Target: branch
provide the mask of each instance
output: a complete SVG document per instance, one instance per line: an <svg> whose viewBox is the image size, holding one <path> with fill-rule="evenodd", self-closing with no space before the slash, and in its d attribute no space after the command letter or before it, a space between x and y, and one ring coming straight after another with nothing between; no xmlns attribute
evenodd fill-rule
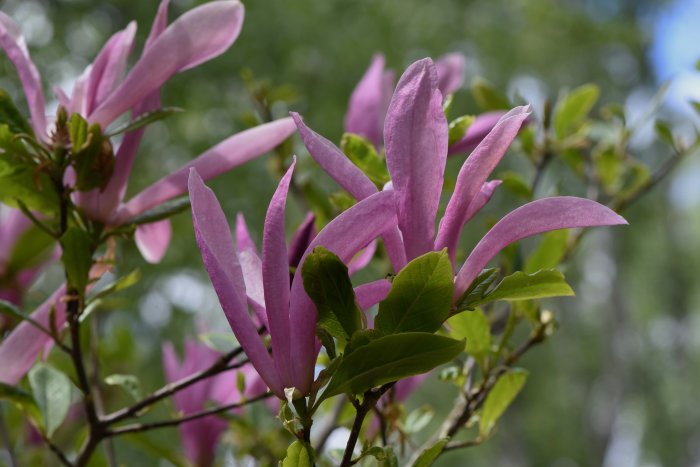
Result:
<svg viewBox="0 0 700 467"><path fill-rule="evenodd" d="M184 423L220 413L243 407L247 405L267 398L274 394L270 392L266 392L259 395L241 402L226 405L204 410L185 416L169 420L147 423L140 423L132 424L116 428L107 432L105 436L117 436L125 434L144 432L149 430L175 426Z"/></svg>

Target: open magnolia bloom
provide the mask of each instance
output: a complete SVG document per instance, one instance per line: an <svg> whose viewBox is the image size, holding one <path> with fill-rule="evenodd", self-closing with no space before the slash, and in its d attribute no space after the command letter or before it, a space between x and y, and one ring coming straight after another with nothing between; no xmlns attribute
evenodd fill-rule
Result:
<svg viewBox="0 0 700 467"><path fill-rule="evenodd" d="M213 192L205 186L201 178L193 168L190 175L189 186L195 232L205 266L233 331L251 362L270 389L281 399L306 395L310 391L319 347L315 336L317 311L304 289L300 271L307 255L317 246L322 246L333 252L346 264L360 250L382 233L396 225L395 196L393 192L377 193L352 207L333 220L318 233L306 248L293 275L290 280L289 258L284 226L286 198L295 163L293 163L274 193L266 215L262 246L262 260L253 249L242 245L245 241L239 236L237 249L231 238L225 216ZM266 348L248 311L248 303L252 304L261 321L265 323L270 336L272 355ZM376 293L373 283L357 289L359 306L373 306Z"/></svg>
<svg viewBox="0 0 700 467"><path fill-rule="evenodd" d="M393 70L385 70L385 57L380 54L375 54L369 67L355 88L350 99L344 123L344 131L362 136L380 148L383 144L383 135L385 119L395 84L395 74ZM478 115L469 127L466 133L461 139L450 146L448 150L448 155L467 153L474 149L477 145L488 133L506 112L500 111L492 111ZM450 53L438 58L435 63L438 79L438 88L444 97L455 92L462 86L464 79L464 57L457 53Z"/></svg>
<svg viewBox="0 0 700 467"><path fill-rule="evenodd" d="M167 24L168 0L162 0L142 53L132 68L125 74L127 59L133 47L136 25L132 22L125 29L114 34L76 82L70 96L55 88L60 105L70 114L79 114L90 124L98 124L102 130L127 111L135 118L160 107L159 91L161 86L176 73L192 68L221 54L231 46L243 28L244 6L236 0L210 2L188 11L171 24ZM91 219L112 227L122 225L137 215L186 192L189 167L196 167L205 179L212 178L273 149L293 132L294 127L290 119L282 119L234 135L205 152L184 167L161 179L128 201L124 199L135 155L144 132L143 127L127 132L116 150L113 170L107 183L99 188L76 192L73 199ZM6 15L0 12L0 45L17 69L29 107L31 125L37 138L52 145L52 127L47 122L44 96L40 76L31 59L19 27ZM147 261L158 262L165 252L170 238L170 224L168 220L139 226L136 233L137 244Z"/></svg>

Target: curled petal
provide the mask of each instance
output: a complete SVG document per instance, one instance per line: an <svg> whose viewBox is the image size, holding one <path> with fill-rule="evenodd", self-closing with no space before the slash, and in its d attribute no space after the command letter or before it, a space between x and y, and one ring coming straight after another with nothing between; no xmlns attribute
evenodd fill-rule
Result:
<svg viewBox="0 0 700 467"><path fill-rule="evenodd" d="M375 238L366 248L363 249L351 259L348 265L348 272L350 276L354 275L354 274L368 265L374 256L377 246L377 242Z"/></svg>
<svg viewBox="0 0 700 467"><path fill-rule="evenodd" d="M302 223L294 234L291 240L288 254L289 266L291 268L295 268L298 266L302 256L310 243L316 235L315 220L315 213L309 212Z"/></svg>
<svg viewBox="0 0 700 467"><path fill-rule="evenodd" d="M465 61L463 55L456 53L451 53L438 58L435 63L438 76L438 87L443 96L454 93L462 86L464 80L465 66Z"/></svg>
<svg viewBox="0 0 700 467"><path fill-rule="evenodd" d="M242 26L244 14L244 7L238 0L210 2L191 10L184 14L163 31L150 45L117 89L109 95L89 117L89 121L106 126L116 118L162 86L175 73L191 68L219 55L229 48L238 36Z"/></svg>
<svg viewBox="0 0 700 467"><path fill-rule="evenodd" d="M323 246L337 255L346 264L357 252L375 238L397 224L395 201L395 194L392 190L375 194L361 201L338 216L322 229L308 247L304 257L317 246ZM313 372L317 349L315 336L316 310L304 289L300 272L303 266L304 259L302 259L292 282L290 328L291 328L295 368L295 377L299 378L295 386L304 393L308 390L313 379Z"/></svg>
<svg viewBox="0 0 700 467"><path fill-rule="evenodd" d="M471 152L488 134L499 121L507 113L503 111L493 111L478 115L474 121L469 127L465 135L461 140L449 147L448 152L449 156Z"/></svg>
<svg viewBox="0 0 700 467"><path fill-rule="evenodd" d="M626 220L610 209L592 200L574 197L552 197L533 201L513 211L500 220L481 240L471 253L457 275L455 282L455 300L462 296L479 273L495 255L508 245L524 238L545 232L558 229L627 224Z"/></svg>
<svg viewBox="0 0 700 467"><path fill-rule="evenodd" d="M248 229L247 224L244 217L242 213L238 213L236 220L236 243L238 252L240 253L247 250L251 250L253 252L257 255L257 249Z"/></svg>
<svg viewBox="0 0 700 467"><path fill-rule="evenodd" d="M437 87L437 74L431 59L423 59L410 66L399 81L388 111L384 129L387 163L394 189L398 195L398 209L399 227L402 233L408 260L433 249L435 230L435 219L441 192L447 152L447 124L442 107L442 97Z"/></svg>
<svg viewBox="0 0 700 467"><path fill-rule="evenodd" d="M38 138L47 139L46 129L45 102L40 75L29 54L25 40L18 25L7 15L0 11L0 45L15 67L21 81L25 96L27 100L30 113L32 126Z"/></svg>
<svg viewBox="0 0 700 467"><path fill-rule="evenodd" d="M290 338L289 310L290 306L290 278L288 257L285 234L285 209L288 190L296 160L296 158L280 182L272 198L266 214L263 236L262 259L262 269L265 303L275 364L283 384L286 388L295 386L292 379L293 374Z"/></svg>
<svg viewBox="0 0 700 467"><path fill-rule="evenodd" d="M205 186L200 176L192 169L189 182L189 188L195 233L203 261L225 314L236 337L254 366L271 389L279 398L284 398L284 389L280 381L273 362L248 314L243 276L226 220L220 205L213 192Z"/></svg>
<svg viewBox="0 0 700 467"><path fill-rule="evenodd" d="M165 219L160 221L147 224L143 224L138 226L135 233L135 241L138 248L145 260L150 263L159 263L167 250L171 239L172 231L171 224L169 219Z"/></svg>
<svg viewBox="0 0 700 467"><path fill-rule="evenodd" d="M255 127L232 136L205 152L186 165L151 185L142 191L120 208L115 221L116 226L139 214L186 192L189 170L194 167L204 180L209 180L273 149L287 138L295 129L293 122L290 118L286 118Z"/></svg>
<svg viewBox="0 0 700 467"><path fill-rule="evenodd" d="M363 136L378 147L382 145L382 136L384 120L388 105L385 74L384 68L385 64L384 56L380 54L375 54L369 67L355 88L351 95L344 123L345 131ZM390 96L391 88L388 93Z"/></svg>
<svg viewBox="0 0 700 467"><path fill-rule="evenodd" d="M501 160L510 145L515 138L523 122L530 115L530 106L517 107L504 116L464 163L459 173L454 191L449 201L439 229L435 244L437 250L447 247L450 252L450 257L454 260L456 246L463 226L467 220L468 208L472 202L478 195L484 183Z"/></svg>

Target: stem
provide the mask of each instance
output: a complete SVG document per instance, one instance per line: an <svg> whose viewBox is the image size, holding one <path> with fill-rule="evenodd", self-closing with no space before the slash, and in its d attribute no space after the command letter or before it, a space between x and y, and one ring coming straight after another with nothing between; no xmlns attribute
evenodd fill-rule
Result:
<svg viewBox="0 0 700 467"><path fill-rule="evenodd" d="M258 401L271 397L273 393L267 392L241 402L230 404L193 413L189 415L174 419L148 423L136 423L116 428L107 432L105 435L111 437L126 434L142 432L155 429L175 426L209 416L239 408Z"/></svg>
<svg viewBox="0 0 700 467"><path fill-rule="evenodd" d="M99 331L99 313L90 320L90 332L91 336L90 343L90 352L92 372L91 373L91 384L93 388L95 406L98 417L104 416L104 404L100 387L101 380L100 373L100 369L97 344ZM117 467L117 462L113 444L111 439L106 439L104 445L105 453L109 467Z"/></svg>
<svg viewBox="0 0 700 467"><path fill-rule="evenodd" d="M377 389L371 389L365 392L362 404L356 406L356 415L346 447L343 458L339 467L348 467L357 463L352 460L353 452L358 439L363 422L368 412L372 410L378 401L383 395L387 391L396 383L392 382L384 385Z"/></svg>

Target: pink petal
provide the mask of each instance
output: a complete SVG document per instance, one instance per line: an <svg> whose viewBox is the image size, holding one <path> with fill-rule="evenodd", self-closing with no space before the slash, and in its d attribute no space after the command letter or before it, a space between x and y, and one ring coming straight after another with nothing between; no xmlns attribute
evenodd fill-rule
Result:
<svg viewBox="0 0 700 467"><path fill-rule="evenodd" d="M376 281L364 284L359 286L354 289L358 306L364 311L370 308L386 298L391 288L391 282L386 279L381 279ZM373 317L366 314L368 328L373 328Z"/></svg>
<svg viewBox="0 0 700 467"><path fill-rule="evenodd" d="M308 247L304 257L316 247L320 245L334 252L342 261L347 263L357 251L364 247L375 238L397 224L395 201L395 194L392 190L375 194L353 206L331 221L316 237ZM303 265L303 258L292 281L290 320L292 350L294 354L295 372L294 376L298 378L295 385L303 393L307 392L313 379L313 371L317 352L315 342L316 309L304 290L300 272Z"/></svg>
<svg viewBox="0 0 700 467"><path fill-rule="evenodd" d="M467 220L468 208L472 202L478 195L484 183L501 160L510 145L517 135L522 123L530 113L530 106L514 108L504 116L464 163L459 173L454 191L449 201L435 240L435 249L440 250L447 247L453 262L456 248L462 228Z"/></svg>
<svg viewBox="0 0 700 467"><path fill-rule="evenodd" d="M284 398L284 392L273 362L249 316L246 304L244 280L224 214L214 193L204 185L203 181L196 171L192 169L189 184L189 188L196 238L206 268L225 314L236 337L251 361L271 389L279 398Z"/></svg>
<svg viewBox="0 0 700 467"><path fill-rule="evenodd" d="M466 134L461 140L449 147L448 152L449 156L471 152L486 136L506 113L503 111L493 111L478 115L468 129Z"/></svg>
<svg viewBox="0 0 700 467"><path fill-rule="evenodd" d="M455 299L459 298L468 288L472 282L494 256L508 245L524 238L545 232L557 229L627 224L626 220L608 208L592 200L574 197L552 197L533 201L513 211L500 220L481 240L471 253L457 275L455 282Z"/></svg>
<svg viewBox="0 0 700 467"><path fill-rule="evenodd" d="M25 96L27 100L31 119L31 123L37 137L43 139L47 138L47 129L45 113L45 102L40 75L29 54L25 40L18 25L7 15L0 11L0 45L15 67L21 81Z"/></svg>
<svg viewBox="0 0 700 467"><path fill-rule="evenodd" d="M302 223L294 234L290 242L288 257L289 261L289 268L297 268L302 256L310 243L317 234L315 226L315 222L316 218L314 213L309 212Z"/></svg>
<svg viewBox="0 0 700 467"><path fill-rule="evenodd" d="M377 242L375 238L366 248L363 249L351 259L348 265L348 272L350 276L354 275L357 272L362 269L370 263L373 258L376 251L377 246Z"/></svg>
<svg viewBox="0 0 700 467"><path fill-rule="evenodd" d="M249 250L253 251L256 255L258 254L257 249L254 242L251 237L244 217L242 213L238 213L236 220L236 241L237 249L239 253L244 251Z"/></svg>
<svg viewBox="0 0 700 467"><path fill-rule="evenodd" d="M438 87L443 96L447 96L448 94L452 94L462 86L464 80L465 66L465 61L463 55L456 53L451 53L442 56L436 60L435 64L438 76Z"/></svg>
<svg viewBox="0 0 700 467"><path fill-rule="evenodd" d="M158 9L145 44L145 49L148 49L153 43L165 30L167 26L167 21L168 9L170 0L161 0L161 2Z"/></svg>
<svg viewBox="0 0 700 467"><path fill-rule="evenodd" d="M369 67L359 82L351 95L344 123L345 131L363 136L379 148L382 144L382 136L384 120L388 105L385 74L384 68L385 64L384 56L380 54L375 54ZM389 96L391 91L390 87Z"/></svg>
<svg viewBox="0 0 700 467"><path fill-rule="evenodd" d="M384 129L387 162L394 189L399 194L398 209L399 227L402 233L408 260L433 249L435 230L435 219L440 197L447 152L447 124L442 107L442 96L437 88L437 74L431 59L423 59L410 66L399 81L388 111Z"/></svg>
<svg viewBox="0 0 700 467"><path fill-rule="evenodd" d="M138 248L145 260L150 263L159 263L167 250L170 242L172 232L170 220L166 219L160 221L147 224L143 224L138 226L135 233L135 241Z"/></svg>
<svg viewBox="0 0 700 467"><path fill-rule="evenodd" d="M210 2L189 11L175 21L150 45L118 88L89 116L89 120L105 127L120 115L160 87L175 73L191 68L219 55L229 48L238 36L242 26L244 14L244 7L238 0Z"/></svg>
<svg viewBox="0 0 700 467"><path fill-rule="evenodd" d="M53 339L24 320L0 343L0 382L12 385L16 385L35 363L40 353L48 346L53 344ZM31 314L32 319L50 329L50 321L51 309L55 306L55 323L57 329L61 329L65 323L65 302L60 300L65 293L65 286L62 286L55 292Z"/></svg>
<svg viewBox="0 0 700 467"><path fill-rule="evenodd" d="M269 325L265 307L264 290L262 271L262 262L256 253L252 249L247 249L238 253L240 263L242 270L245 286L248 304L252 307L255 314L259 321L259 323L269 329Z"/></svg>
<svg viewBox="0 0 700 467"><path fill-rule="evenodd" d="M289 266L285 232L285 212L286 200L291 179L296 161L296 157L280 182L272 198L266 214L263 237L262 255L262 268L265 303L271 339L272 351L277 370L285 388L294 387L292 375L294 371L292 365L292 358L290 350L290 329L289 314L290 302L289 295L290 291Z"/></svg>
<svg viewBox="0 0 700 467"><path fill-rule="evenodd" d="M151 185L126 203L119 211L115 220L115 225L119 225L135 216L187 191L187 181L190 168L196 168L203 179L209 180L273 149L287 138L295 129L293 122L290 118L285 118L255 127L232 136L202 154L192 161L176 171Z"/></svg>

